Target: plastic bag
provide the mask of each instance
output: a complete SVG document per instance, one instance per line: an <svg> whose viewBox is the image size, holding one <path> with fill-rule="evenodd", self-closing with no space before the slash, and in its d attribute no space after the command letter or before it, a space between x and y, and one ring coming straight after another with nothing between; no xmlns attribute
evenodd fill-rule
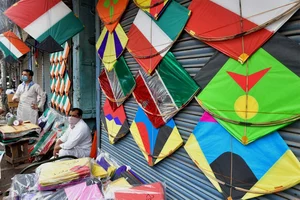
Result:
<svg viewBox="0 0 300 200"><path fill-rule="evenodd" d="M10 190L9 195L7 199L18 199L20 198L22 194L38 191L37 184L37 177L35 173L31 173L33 174L16 174L12 179L12 184Z"/></svg>
<svg viewBox="0 0 300 200"><path fill-rule="evenodd" d="M107 152L101 151L100 150L100 154L97 156L96 161L99 165L104 168L103 169L107 171L108 175L109 178L113 176L116 170L119 166L119 165L116 160L111 157Z"/></svg>
<svg viewBox="0 0 300 200"><path fill-rule="evenodd" d="M90 158L82 158L78 159L68 160L54 162L50 163L46 163L37 168L36 172L38 175L38 186L39 190L50 190L64 187L65 186L78 183L83 181L91 175L91 167Z"/></svg>

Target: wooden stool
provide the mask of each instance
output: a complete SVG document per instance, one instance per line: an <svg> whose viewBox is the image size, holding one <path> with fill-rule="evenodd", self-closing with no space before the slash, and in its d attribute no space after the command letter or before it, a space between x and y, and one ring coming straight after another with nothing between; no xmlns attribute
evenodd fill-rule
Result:
<svg viewBox="0 0 300 200"><path fill-rule="evenodd" d="M30 141L26 140L28 141L23 141L8 145L5 145L5 155L4 157L6 161L14 165L23 162L27 162L30 156L28 150L28 142Z"/></svg>

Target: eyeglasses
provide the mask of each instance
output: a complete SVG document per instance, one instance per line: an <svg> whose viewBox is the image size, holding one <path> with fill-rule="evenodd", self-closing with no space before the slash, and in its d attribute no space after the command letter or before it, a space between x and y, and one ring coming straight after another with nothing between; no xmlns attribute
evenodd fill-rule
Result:
<svg viewBox="0 0 300 200"><path fill-rule="evenodd" d="M78 114L72 114L74 115L70 114L69 113L69 117L74 117L79 118Z"/></svg>

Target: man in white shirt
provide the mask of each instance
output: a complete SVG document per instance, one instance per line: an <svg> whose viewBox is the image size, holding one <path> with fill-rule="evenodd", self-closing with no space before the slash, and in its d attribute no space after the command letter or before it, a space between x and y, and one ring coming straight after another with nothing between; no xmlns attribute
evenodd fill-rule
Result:
<svg viewBox="0 0 300 200"><path fill-rule="evenodd" d="M89 157L90 153L92 139L90 130L88 126L82 119L82 110L78 108L74 108L69 111L71 112L70 113L68 119L69 123L69 127L68 128L62 137L57 140L54 148L53 155L54 157L59 156L59 157L67 155L72 155L78 157L76 158Z"/></svg>
<svg viewBox="0 0 300 200"><path fill-rule="evenodd" d="M25 121L29 120L32 124L37 124L38 115L38 111L43 111L44 105L46 98L46 94L39 85L33 82L32 78L34 74L32 70L26 69L22 71L22 75L21 79L23 83L18 86L17 90L12 99L15 102L19 102L17 112L17 118L22 120Z"/></svg>

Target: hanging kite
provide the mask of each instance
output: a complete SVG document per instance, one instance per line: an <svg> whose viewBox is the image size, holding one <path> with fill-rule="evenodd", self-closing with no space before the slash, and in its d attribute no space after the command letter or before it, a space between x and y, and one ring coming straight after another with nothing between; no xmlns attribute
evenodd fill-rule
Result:
<svg viewBox="0 0 300 200"><path fill-rule="evenodd" d="M71 107L71 103L69 97L65 95L63 97L63 106L64 104L63 109L66 115L68 115L70 111Z"/></svg>
<svg viewBox="0 0 300 200"><path fill-rule="evenodd" d="M108 99L112 102L115 102L119 107L127 98L132 92L136 85L135 80L130 71L123 57L120 57L120 58L116 63L112 71L108 72L107 70L103 69L98 79L102 90L106 97Z"/></svg>
<svg viewBox="0 0 300 200"><path fill-rule="evenodd" d="M104 27L104 28L97 42L96 47L97 52L105 67L109 72L113 69L114 65L123 52L128 41L127 35L126 34L120 24L118 24L115 30L111 33Z"/></svg>
<svg viewBox="0 0 300 200"><path fill-rule="evenodd" d="M145 112L149 118L154 127L158 128L166 123L181 109L188 104L194 95L198 92L199 88L198 86L180 64L170 51L164 58L159 65L158 69L156 69L152 76L148 76L145 72L141 70L137 73L136 80L136 87L133 93L136 100L139 105Z"/></svg>
<svg viewBox="0 0 300 200"><path fill-rule="evenodd" d="M74 14L71 9L67 6L60 0L21 0L6 10L4 14L15 23L24 30L36 40L40 43L36 46L41 50L50 53L58 51L62 51L63 49L60 45L78 33L83 30L84 26L80 21Z"/></svg>
<svg viewBox="0 0 300 200"><path fill-rule="evenodd" d="M149 166L152 166L156 164L160 161L174 153L183 143L183 141L179 133L175 123L173 119L169 120L169 122L163 126L159 128L155 128L151 123L145 114L143 110L139 107L134 120L130 128L130 131L134 139L145 157L147 161Z"/></svg>
<svg viewBox="0 0 300 200"><path fill-rule="evenodd" d="M139 10L137 15L128 33L129 40L127 45L127 49L145 71L146 73L151 74L158 64L166 54L175 42L179 36L183 29L188 19L189 19L190 11L175 1L171 1L164 12L164 14L156 21L154 20L141 10Z"/></svg>
<svg viewBox="0 0 300 200"><path fill-rule="evenodd" d="M149 13L155 20L157 20L166 8L166 6L173 0L134 0L134 2L138 7L144 11Z"/></svg>
<svg viewBox="0 0 300 200"><path fill-rule="evenodd" d="M5 61L9 62L10 63L16 62L18 58L27 53L30 51L29 47L12 32L11 31L7 31L7 32L0 34L0 48L4 55Z"/></svg>
<svg viewBox="0 0 300 200"><path fill-rule="evenodd" d="M211 115L205 112L199 122L187 141L184 147L193 161L197 166L207 177L219 192L223 193L225 199L247 199L271 193L277 193L300 183L300 164L297 158L288 147L278 132L274 132L246 146L243 145L233 137L221 126L217 122Z"/></svg>
<svg viewBox="0 0 300 200"><path fill-rule="evenodd" d="M64 76L64 83L65 87L64 91L66 95L69 95L69 93L71 86L71 81L69 77L67 70Z"/></svg>
<svg viewBox="0 0 300 200"><path fill-rule="evenodd" d="M113 32L115 28L118 24L121 17L126 8L129 1L130 0L112 0L114 1L108 0L99 0L96 7L98 14L100 18L104 24L106 28L111 33Z"/></svg>
<svg viewBox="0 0 300 200"><path fill-rule="evenodd" d="M267 43L248 59L244 65L220 53L216 54L199 72L194 78L203 90L196 98L203 109L207 111L215 117L221 125L225 127L230 133L244 144L247 144L292 122L300 118L300 77L300 56L300 48L298 43L276 33Z"/></svg>
<svg viewBox="0 0 300 200"><path fill-rule="evenodd" d="M216 0L212 1L206 0L193 0L189 7L192 13L191 17L187 24L185 29L189 34L213 47L232 58L242 63L243 63L263 44L296 12L300 6L300 2L293 0L282 0L278 1L268 0L245 0L241 1L223 0Z"/></svg>
<svg viewBox="0 0 300 200"><path fill-rule="evenodd" d="M56 93L52 93L51 101L51 105L54 109L55 108L55 104L57 96Z"/></svg>
<svg viewBox="0 0 300 200"><path fill-rule="evenodd" d="M52 94L54 92L55 92L56 81L55 77L54 79L51 79L51 85L50 86Z"/></svg>
<svg viewBox="0 0 300 200"><path fill-rule="evenodd" d="M65 71L66 69L68 56L69 56L70 47L68 43L69 42L65 42L64 46L63 44L64 51L62 52L62 56L61 65L59 70L59 74L62 79L64 76Z"/></svg>
<svg viewBox="0 0 300 200"><path fill-rule="evenodd" d="M109 138L110 143L113 144L123 137L127 134L129 130L129 126L127 122L127 118L124 109L123 105L114 110L111 105L111 104L107 98L106 100L103 107L103 111L101 114L101 120L106 131L107 131ZM114 103L113 102L113 106L117 107L118 106Z"/></svg>

